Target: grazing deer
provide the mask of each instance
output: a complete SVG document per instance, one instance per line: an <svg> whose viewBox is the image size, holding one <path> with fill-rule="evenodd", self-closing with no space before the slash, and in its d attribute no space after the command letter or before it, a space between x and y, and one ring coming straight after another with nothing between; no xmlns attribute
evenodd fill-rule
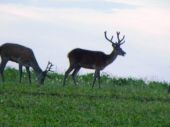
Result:
<svg viewBox="0 0 170 127"><path fill-rule="evenodd" d="M69 60L70 64L69 68L68 69L65 73L63 84L64 86L65 84L65 82L69 74L72 70L74 70L72 74L72 78L74 82L75 86L76 84L76 76L81 67L84 68L90 69L94 69L95 71L94 78L93 82L92 87L93 88L97 78L99 83L99 89L100 87L100 71L104 69L107 65L111 64L117 57L119 55L124 56L126 53L122 50L120 46L126 41L124 41L125 35L120 40L120 32L117 32L117 37L118 41L117 42L113 42L113 37L112 35L111 39L108 39L106 30L104 33L106 40L110 42L112 44L113 50L111 53L111 54L108 55L102 52L98 51L93 51L77 48L72 50L68 55Z"/></svg>
<svg viewBox="0 0 170 127"><path fill-rule="evenodd" d="M8 61L12 61L18 63L19 65L20 81L21 83L22 73L22 66L25 66L29 77L29 81L31 84L31 77L29 67L32 67L36 74L38 81L39 84L43 84L48 72L51 71L52 65L53 67L52 63L48 62L48 64L45 71L42 71L42 70L39 66L37 62L33 52L32 49L26 47L18 44L6 43L2 45L1 44L0 49L1 62L0 67L0 75L2 78L3 83L4 81L4 74L3 76L4 69Z"/></svg>

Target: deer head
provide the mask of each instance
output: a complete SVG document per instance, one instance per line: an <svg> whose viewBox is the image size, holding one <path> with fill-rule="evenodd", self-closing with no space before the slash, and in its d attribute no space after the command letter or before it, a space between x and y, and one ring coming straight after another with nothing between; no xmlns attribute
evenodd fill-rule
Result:
<svg viewBox="0 0 170 127"><path fill-rule="evenodd" d="M51 62L48 62L47 66L44 72L43 70L42 73L38 76L38 80L39 84L43 84L46 76L47 76L47 73L50 72L53 65Z"/></svg>
<svg viewBox="0 0 170 127"><path fill-rule="evenodd" d="M118 55L120 55L124 56L126 53L126 52L122 50L120 46L125 43L125 39L124 41L125 35L124 35L121 40L120 37L120 32L117 32L117 42L115 42L113 41L113 37L112 35L111 39L108 39L107 35L107 31L104 32L105 36L106 40L107 40L111 43L113 48Z"/></svg>

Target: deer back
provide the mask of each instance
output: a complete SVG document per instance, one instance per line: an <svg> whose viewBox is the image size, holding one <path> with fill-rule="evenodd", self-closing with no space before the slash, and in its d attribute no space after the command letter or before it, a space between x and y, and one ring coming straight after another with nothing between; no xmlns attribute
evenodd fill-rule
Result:
<svg viewBox="0 0 170 127"><path fill-rule="evenodd" d="M73 50L68 54L68 55L70 62L71 65L80 66L82 67L94 69L94 68L99 67L99 68L103 66L104 66L106 59L107 55L105 53L97 51L92 51L78 48Z"/></svg>
<svg viewBox="0 0 170 127"><path fill-rule="evenodd" d="M7 44L3 44L0 49L2 59L3 58L5 58L11 61L12 61L23 64L23 65L27 65L31 66L32 63L37 63L33 52L32 49L28 48L18 44L6 43Z"/></svg>

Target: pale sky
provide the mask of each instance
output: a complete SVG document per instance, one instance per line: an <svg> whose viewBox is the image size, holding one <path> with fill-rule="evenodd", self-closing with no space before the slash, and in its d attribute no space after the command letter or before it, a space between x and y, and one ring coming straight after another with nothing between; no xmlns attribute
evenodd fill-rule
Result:
<svg viewBox="0 0 170 127"><path fill-rule="evenodd" d="M63 73L68 68L69 64L67 54L69 51L77 47L92 50L102 51L108 54L112 51L112 45L104 39L104 31L107 30L109 36L115 35L116 31L120 31L122 35L126 35L125 39L126 41L122 48L128 54L124 57L120 56L111 64L101 72L110 74L111 76L144 78L144 79L149 80L170 81L170 35L170 1L168 0L142 0L0 0L0 44L7 42L17 43L28 47L32 48L39 64L43 70L49 60L55 65L54 70ZM89 70L82 69L79 74L90 72L94 72ZM9 62L8 66L17 66L17 64Z"/></svg>

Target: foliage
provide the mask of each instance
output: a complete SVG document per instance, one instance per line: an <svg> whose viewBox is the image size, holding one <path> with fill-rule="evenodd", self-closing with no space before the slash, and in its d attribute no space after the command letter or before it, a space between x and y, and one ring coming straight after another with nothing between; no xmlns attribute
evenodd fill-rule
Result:
<svg viewBox="0 0 170 127"><path fill-rule="evenodd" d="M102 88L99 90L97 82L94 90L91 87L93 76L92 74L80 76L78 78L78 84L76 87L70 77L67 81L67 84L64 88L62 85L63 75L57 74L50 74L51 79L47 79L44 85L38 85L35 80L35 76L33 74L33 84L29 84L27 75L24 73L23 83L21 84L18 83L19 78L18 71L10 68L5 71L5 76L6 82L0 84L0 126L5 127L52 127L56 126L67 127L133 127L166 127L170 126L170 95L167 93L168 85L167 83L154 82L146 83L142 80L138 80L130 78L125 79L121 78L112 78L104 74L101 79L102 80L101 84Z"/></svg>

